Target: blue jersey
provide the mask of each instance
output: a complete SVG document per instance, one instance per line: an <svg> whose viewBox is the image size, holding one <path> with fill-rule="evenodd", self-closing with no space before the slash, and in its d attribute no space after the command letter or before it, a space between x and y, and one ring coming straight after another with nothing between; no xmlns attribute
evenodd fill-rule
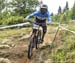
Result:
<svg viewBox="0 0 75 63"><path fill-rule="evenodd" d="M36 11L26 17L26 19L28 19L32 17L33 16L37 17L39 20L46 20L47 17L49 22L50 20L51 22L51 17L49 12L47 10L47 12L43 14L39 11Z"/></svg>

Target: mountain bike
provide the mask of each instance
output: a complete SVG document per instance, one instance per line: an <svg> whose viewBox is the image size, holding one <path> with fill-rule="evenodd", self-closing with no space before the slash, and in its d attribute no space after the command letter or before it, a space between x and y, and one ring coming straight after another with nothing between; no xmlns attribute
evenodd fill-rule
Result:
<svg viewBox="0 0 75 63"><path fill-rule="evenodd" d="M30 38L30 43L28 47L28 57L30 60L33 54L33 50L34 48L37 49L39 48L39 44L41 43L42 34L42 30L41 30L39 25L38 24L39 28L37 31L36 35L36 37L33 33Z"/></svg>

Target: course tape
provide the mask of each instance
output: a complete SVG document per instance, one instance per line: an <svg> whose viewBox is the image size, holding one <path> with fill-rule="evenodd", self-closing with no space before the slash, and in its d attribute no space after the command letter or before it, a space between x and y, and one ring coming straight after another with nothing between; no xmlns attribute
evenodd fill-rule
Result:
<svg viewBox="0 0 75 63"><path fill-rule="evenodd" d="M4 29L8 28L19 27L31 24L28 22L25 23L17 24L6 26L0 27L0 29Z"/></svg>
<svg viewBox="0 0 75 63"><path fill-rule="evenodd" d="M75 34L75 31L73 31L63 27L64 26L60 26L60 28L70 32L74 34Z"/></svg>
<svg viewBox="0 0 75 63"><path fill-rule="evenodd" d="M29 25L31 23L27 22L25 23L17 24L8 26L0 27L0 29L12 28L13 27L18 27L26 25ZM64 26L59 25L60 28L70 32L74 34L75 34L75 31L73 31L63 27ZM54 24L60 24L58 23L51 23Z"/></svg>

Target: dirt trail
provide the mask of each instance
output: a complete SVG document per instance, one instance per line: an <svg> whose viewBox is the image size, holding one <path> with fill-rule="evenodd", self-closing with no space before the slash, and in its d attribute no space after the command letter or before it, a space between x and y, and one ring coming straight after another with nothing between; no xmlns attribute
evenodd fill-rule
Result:
<svg viewBox="0 0 75 63"><path fill-rule="evenodd" d="M48 63L48 62L45 61L48 59L48 54L50 54L51 53L50 46L47 45L50 45L52 40L53 40L53 36L55 35L53 35L48 31L45 37L44 43L41 45L40 44L40 48L38 50L34 50L34 53L32 54L34 54L31 60L30 61L27 57L28 47L29 41L29 37L28 39L24 39L24 37L26 36L22 37L24 36L17 38L15 38L13 44L14 42L15 46L10 48L4 49L0 49L0 57L4 58L8 58L11 62L12 63ZM23 39L19 40L17 39L22 38L23 37L23 38ZM50 59L49 63L50 63L52 63ZM11 37L10 41L12 39ZM51 38L51 36L52 36L52 37Z"/></svg>

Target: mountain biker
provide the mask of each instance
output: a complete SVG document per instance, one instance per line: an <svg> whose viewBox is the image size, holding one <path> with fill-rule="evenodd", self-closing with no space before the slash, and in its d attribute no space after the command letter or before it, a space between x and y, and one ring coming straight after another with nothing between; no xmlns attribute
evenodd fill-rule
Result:
<svg viewBox="0 0 75 63"><path fill-rule="evenodd" d="M48 9L47 5L43 4L40 6L40 10L36 11L31 14L27 16L26 15L26 19L28 19L32 17L33 16L35 16L35 21L33 25L33 32L32 32L36 37L36 33L38 29L38 25L40 25L42 27L43 31L42 40L41 38L41 43L43 43L45 34L46 34L47 29L46 20L47 17L49 25L51 22L51 17L49 12Z"/></svg>

